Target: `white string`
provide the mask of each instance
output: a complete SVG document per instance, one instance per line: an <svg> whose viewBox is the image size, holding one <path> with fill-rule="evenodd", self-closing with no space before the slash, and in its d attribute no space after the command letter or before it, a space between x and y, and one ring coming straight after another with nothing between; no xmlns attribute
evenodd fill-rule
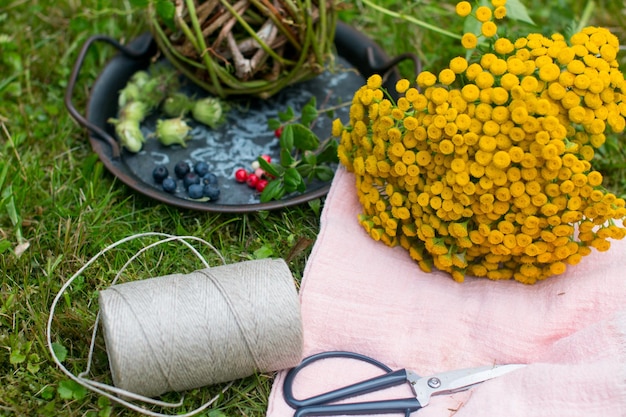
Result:
<svg viewBox="0 0 626 417"><path fill-rule="evenodd" d="M82 273L101 256L116 247L131 240L152 236L158 236L164 238L141 249L130 258L117 273L111 284L113 286L130 263L148 249L167 242L177 241L187 246L203 264L207 268L211 267L206 260L187 240L197 241L207 246L215 252L225 265L225 260L221 253L210 243L200 238L193 236L176 236L164 233L154 232L147 232L130 236L120 240L106 247L95 255L73 274L61 288L53 300L51 306L46 329L47 345L53 360L60 369L70 378L79 384L111 400L123 405L132 410L149 416L160 417L167 417L171 415L154 412L119 397L122 396L134 400L161 407L180 407L184 401L184 394L178 403L164 402L106 384L95 381L85 377L89 372L91 366L100 313L97 314L91 339L86 370L76 376L62 364L54 351L52 341L52 324L57 304L65 292ZM191 417L206 409L220 397L234 382L230 382L214 397L194 410L184 414L176 414L180 417Z"/></svg>

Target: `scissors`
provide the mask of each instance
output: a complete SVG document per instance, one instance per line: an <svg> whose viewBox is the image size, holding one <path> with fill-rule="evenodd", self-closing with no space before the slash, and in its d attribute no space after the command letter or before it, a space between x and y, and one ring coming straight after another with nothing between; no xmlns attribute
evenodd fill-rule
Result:
<svg viewBox="0 0 626 417"><path fill-rule="evenodd" d="M287 373L283 387L284 397L287 403L296 410L294 417L402 413L407 417L413 412L428 405L431 396L435 395L450 394L466 390L475 385L490 379L498 377L526 366L522 364L492 365L444 372L425 377L421 377L411 370L403 369L394 371L384 364L372 358L357 353L344 351L332 351L315 354L306 358L297 367L293 368ZM293 386L295 377L300 371L314 362L329 358L348 358L366 362L382 369L385 373L379 376L305 399L295 399L293 393ZM414 397L400 399L334 404L337 401L403 384L408 383L414 393Z"/></svg>

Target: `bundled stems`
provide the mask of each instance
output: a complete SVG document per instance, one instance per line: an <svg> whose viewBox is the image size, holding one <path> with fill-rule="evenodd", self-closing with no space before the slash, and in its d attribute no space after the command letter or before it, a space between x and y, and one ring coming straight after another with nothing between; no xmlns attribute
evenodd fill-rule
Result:
<svg viewBox="0 0 626 417"><path fill-rule="evenodd" d="M190 0L176 0L174 15L169 24L165 16L161 16L153 0L149 7L149 18L154 36L162 52L180 71L197 84L212 94L222 97L233 95L253 95L265 98L274 94L292 83L318 75L331 60L336 20L336 6L332 0L281 0L274 2L263 0L242 0L234 4L227 0L219 0L209 3Z"/></svg>

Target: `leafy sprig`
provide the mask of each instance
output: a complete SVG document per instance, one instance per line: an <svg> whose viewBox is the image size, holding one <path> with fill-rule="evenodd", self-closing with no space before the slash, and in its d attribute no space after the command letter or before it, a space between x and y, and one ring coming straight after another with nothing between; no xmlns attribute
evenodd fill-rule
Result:
<svg viewBox="0 0 626 417"><path fill-rule="evenodd" d="M267 202L273 200L278 200L287 194L294 192L305 192L308 184L315 179L323 181L330 181L334 175L334 170L331 165L338 162L337 151L337 142L331 137L321 141L317 134L313 132L312 127L319 116L315 97L312 97L307 104L303 106L301 113L298 117L290 105L284 112L279 112L278 118L268 120L268 127L279 134L280 157L278 162L269 162L262 157L258 158L259 165L271 179L261 194L260 198L261 202ZM331 113L335 108L329 108L324 110Z"/></svg>

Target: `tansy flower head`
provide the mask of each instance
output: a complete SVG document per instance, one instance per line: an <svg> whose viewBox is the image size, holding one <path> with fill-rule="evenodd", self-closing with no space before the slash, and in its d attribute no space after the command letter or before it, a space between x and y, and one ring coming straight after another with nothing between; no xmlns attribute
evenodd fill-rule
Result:
<svg viewBox="0 0 626 417"><path fill-rule="evenodd" d="M455 10L457 14L461 17L465 17L469 15L471 13L472 9L472 8L471 4L467 1L462 1L458 3L457 4Z"/></svg>
<svg viewBox="0 0 626 417"><path fill-rule="evenodd" d="M605 144L607 129L620 134L626 127L626 83L615 59L620 43L607 29L587 27L567 40L561 35L528 34L518 39L499 37L487 43L484 38L497 37L497 25L492 21L506 16L506 0L491 0L491 6L481 5L473 11L470 2L462 1L455 6L457 15L481 21L481 34L465 33L460 41L466 49L476 49L479 41L486 43L467 56L452 58L447 68L420 72L413 88L408 80L399 80L394 87L399 96L394 102L383 90L381 77L375 74L355 93L347 126L335 120L331 132L340 139L338 153L341 164L356 175L356 191L363 210L357 220L375 241L403 247L425 272L434 267L449 273L454 280L462 282L466 274L493 279L514 279L527 285L564 272L594 251L609 251L611 239L626 238L626 202L603 189L603 175L592 167L595 149Z"/></svg>
<svg viewBox="0 0 626 417"><path fill-rule="evenodd" d="M485 6L479 6L476 11L476 19L481 22L486 22L490 20L492 16L492 11L489 7Z"/></svg>
<svg viewBox="0 0 626 417"><path fill-rule="evenodd" d="M494 17L499 20L504 18L505 17L507 12L506 7L502 6L497 6L499 7L496 7L493 13L494 13Z"/></svg>
<svg viewBox="0 0 626 417"><path fill-rule="evenodd" d="M471 49L476 48L476 47L478 43L478 39L475 34L471 33L466 33L462 36L462 40L461 40L463 47L467 49Z"/></svg>
<svg viewBox="0 0 626 417"><path fill-rule="evenodd" d="M497 27L495 23L491 21L485 21L481 26L481 31L482 35L489 38L495 36L497 31Z"/></svg>

